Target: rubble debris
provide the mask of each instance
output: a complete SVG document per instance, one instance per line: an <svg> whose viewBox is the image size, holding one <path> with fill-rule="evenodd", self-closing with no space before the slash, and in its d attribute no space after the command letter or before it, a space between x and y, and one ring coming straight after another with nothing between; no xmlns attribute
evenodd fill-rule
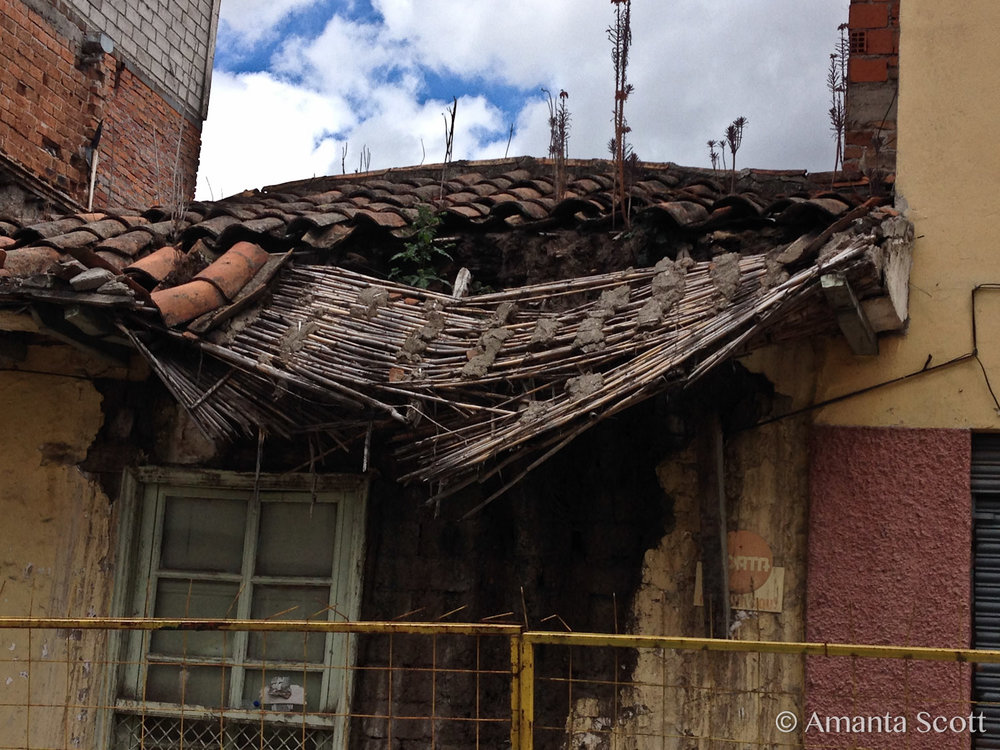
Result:
<svg viewBox="0 0 1000 750"><path fill-rule="evenodd" d="M116 278L114 273L104 268L91 268L77 274L70 279L70 285L76 291L88 291L95 290Z"/></svg>

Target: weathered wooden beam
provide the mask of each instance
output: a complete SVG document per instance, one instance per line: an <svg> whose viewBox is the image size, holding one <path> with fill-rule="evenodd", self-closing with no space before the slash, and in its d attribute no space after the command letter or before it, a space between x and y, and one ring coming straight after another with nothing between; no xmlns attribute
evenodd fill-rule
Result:
<svg viewBox="0 0 1000 750"><path fill-rule="evenodd" d="M706 621L710 637L728 638L731 619L729 588L729 558L727 541L724 450L724 439L718 412L711 412L702 422L702 436L700 448L699 463L702 485L700 509L703 582L703 593Z"/></svg>
<svg viewBox="0 0 1000 750"><path fill-rule="evenodd" d="M828 302L835 312L838 324L854 353L861 355L874 355L878 353L877 337L872 326L857 299L844 273L831 273L821 276L821 287Z"/></svg>

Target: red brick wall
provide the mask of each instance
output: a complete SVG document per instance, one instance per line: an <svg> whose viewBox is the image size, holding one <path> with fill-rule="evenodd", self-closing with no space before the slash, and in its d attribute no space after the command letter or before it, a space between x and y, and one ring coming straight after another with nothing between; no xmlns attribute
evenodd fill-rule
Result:
<svg viewBox="0 0 1000 750"><path fill-rule="evenodd" d="M896 98L899 70L899 0L851 0L848 25L851 47L848 72L847 125L845 152L845 169L850 172L861 172L874 179L894 172L896 143Z"/></svg>
<svg viewBox="0 0 1000 750"><path fill-rule="evenodd" d="M78 59L80 37L68 40L50 23L19 0L0 0L0 154L80 203L86 205L89 177L85 154L100 120L104 123L94 208L119 208L127 206L145 206L170 200L178 134L182 115L129 70L108 54L95 64L83 65ZM180 160L185 199L192 198L200 141L200 123L184 118L184 140Z"/></svg>
<svg viewBox="0 0 1000 750"><path fill-rule="evenodd" d="M811 468L806 637L809 641L969 648L971 637L971 544L970 434L966 430L822 427L816 433ZM927 749L969 748L969 736L918 732L917 712L926 711L932 715L969 715L970 677L968 665L840 658L809 658L806 675L806 718L814 711L820 716L907 716L907 734L826 734L805 732L805 747L844 748L862 747Z"/></svg>

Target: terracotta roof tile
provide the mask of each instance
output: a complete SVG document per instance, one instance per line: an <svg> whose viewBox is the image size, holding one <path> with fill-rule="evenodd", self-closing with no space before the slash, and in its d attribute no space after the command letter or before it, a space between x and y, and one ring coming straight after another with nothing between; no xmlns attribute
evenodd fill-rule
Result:
<svg viewBox="0 0 1000 750"><path fill-rule="evenodd" d="M30 276L49 273L52 268L59 262L62 257L60 253L51 247L36 246L7 250L3 268L14 276Z"/></svg>
<svg viewBox="0 0 1000 750"><path fill-rule="evenodd" d="M122 233L128 229L128 226L122 221L116 218L106 218L99 221L86 223L82 228L93 233L98 237L102 239L108 239Z"/></svg>
<svg viewBox="0 0 1000 750"><path fill-rule="evenodd" d="M43 243L64 251L72 249L88 247L94 244L100 237L83 227L78 230L67 233L55 235L42 241Z"/></svg>
<svg viewBox="0 0 1000 750"><path fill-rule="evenodd" d="M97 250L107 250L115 252L125 257L134 258L138 256L153 244L154 238L150 232L143 230L133 230L104 240L97 246Z"/></svg>
<svg viewBox="0 0 1000 750"><path fill-rule="evenodd" d="M151 288L164 281L168 275L174 272L184 257L184 253L172 246L164 246L128 266L124 269L126 273L134 273L147 280L147 285Z"/></svg>
<svg viewBox="0 0 1000 750"><path fill-rule="evenodd" d="M269 254L257 244L243 241L235 244L215 261L195 276L195 280L203 280L211 282L228 300L234 299L239 291L246 285L267 261Z"/></svg>
<svg viewBox="0 0 1000 750"><path fill-rule="evenodd" d="M206 280L198 279L181 285L151 293L151 300L160 312L165 324L169 327L175 327L198 317L221 306L225 301L224 296L214 284Z"/></svg>
<svg viewBox="0 0 1000 750"><path fill-rule="evenodd" d="M16 230L12 235L16 239L24 243L28 243L60 235L71 231L85 223L79 216L70 216L55 220L34 224Z"/></svg>
<svg viewBox="0 0 1000 750"><path fill-rule="evenodd" d="M121 273L129 263L130 259L117 253L105 250L99 250L94 253L117 272Z"/></svg>

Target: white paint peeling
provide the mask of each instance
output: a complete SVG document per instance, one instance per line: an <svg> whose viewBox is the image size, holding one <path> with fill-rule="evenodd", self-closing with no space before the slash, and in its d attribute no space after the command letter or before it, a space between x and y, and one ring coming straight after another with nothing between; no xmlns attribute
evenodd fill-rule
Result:
<svg viewBox="0 0 1000 750"><path fill-rule="evenodd" d="M15 651L16 647L16 643L12 642L8 648L8 650L12 652Z"/></svg>
<svg viewBox="0 0 1000 750"><path fill-rule="evenodd" d="M41 650L41 658L47 658L49 655L49 648L47 642L43 642Z"/></svg>
<svg viewBox="0 0 1000 750"><path fill-rule="evenodd" d="M14 682L13 678L8 676L5 681L5 686L9 686Z"/></svg>
<svg viewBox="0 0 1000 750"><path fill-rule="evenodd" d="M29 672L25 670L20 672L19 676L23 678L24 679L28 679L29 676Z"/></svg>

